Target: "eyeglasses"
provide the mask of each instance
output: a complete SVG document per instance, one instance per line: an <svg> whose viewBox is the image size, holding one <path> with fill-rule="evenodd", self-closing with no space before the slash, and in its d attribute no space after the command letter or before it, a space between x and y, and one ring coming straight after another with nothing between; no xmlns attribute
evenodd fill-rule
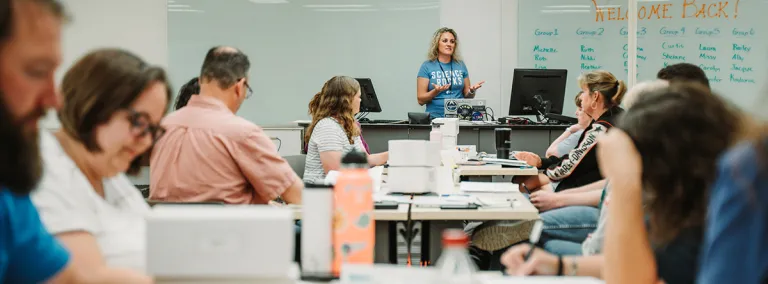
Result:
<svg viewBox="0 0 768 284"><path fill-rule="evenodd" d="M153 124L150 119L150 116L145 112L139 112L132 109L128 109L129 115L129 122L131 123L131 127L132 133L136 136L142 137L148 134L150 134L154 143L158 141L163 135L166 131L163 127L157 124Z"/></svg>
<svg viewBox="0 0 768 284"><path fill-rule="evenodd" d="M247 89L246 88L246 92L247 90L245 98L247 99L249 98L253 95L253 91L249 85L247 81L245 81L244 84ZM246 78L242 78L239 80L243 80Z"/></svg>

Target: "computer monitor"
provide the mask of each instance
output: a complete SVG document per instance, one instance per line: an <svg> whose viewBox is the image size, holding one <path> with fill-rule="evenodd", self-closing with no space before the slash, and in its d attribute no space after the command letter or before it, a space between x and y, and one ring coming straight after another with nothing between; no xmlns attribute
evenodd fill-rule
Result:
<svg viewBox="0 0 768 284"><path fill-rule="evenodd" d="M539 108L545 105L550 109L541 111L548 113L562 114L565 93L567 74L567 70L563 69L515 69L514 74L509 109L509 115L539 115Z"/></svg>
<svg viewBox="0 0 768 284"><path fill-rule="evenodd" d="M360 112L373 112L378 113L382 112L382 110L376 95L371 79L367 78L356 78L360 85L361 89L361 97Z"/></svg>

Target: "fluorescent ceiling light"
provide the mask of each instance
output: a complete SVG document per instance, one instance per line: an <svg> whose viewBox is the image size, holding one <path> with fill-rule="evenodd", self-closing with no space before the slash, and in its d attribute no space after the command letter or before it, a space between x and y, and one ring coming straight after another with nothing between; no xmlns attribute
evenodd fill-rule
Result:
<svg viewBox="0 0 768 284"><path fill-rule="evenodd" d="M205 12L203 10L189 9L168 9L169 12L184 12L197 13L201 13Z"/></svg>
<svg viewBox="0 0 768 284"><path fill-rule="evenodd" d="M441 3L439 2L423 2L419 3L384 3L381 5L390 6L408 7L413 6L433 6L438 5Z"/></svg>
<svg viewBox="0 0 768 284"><path fill-rule="evenodd" d="M402 7L395 7L387 8L387 10L398 11L420 10L422 10L438 9L440 5L435 5L437 6L422 6Z"/></svg>
<svg viewBox="0 0 768 284"><path fill-rule="evenodd" d="M542 13L587 13L591 12L591 10L541 10Z"/></svg>
<svg viewBox="0 0 768 284"><path fill-rule="evenodd" d="M593 6L585 5L554 5L550 6L545 6L545 8L556 9L575 8L590 8Z"/></svg>
<svg viewBox="0 0 768 284"><path fill-rule="evenodd" d="M337 9L315 9L312 11L321 12L371 12L378 11L378 9L341 9L335 8Z"/></svg>
<svg viewBox="0 0 768 284"><path fill-rule="evenodd" d="M251 0L249 1L255 4L285 4L290 3L286 0Z"/></svg>
<svg viewBox="0 0 768 284"><path fill-rule="evenodd" d="M361 4L320 4L314 5L303 5L303 7L308 8L366 8L371 7L371 5Z"/></svg>
<svg viewBox="0 0 768 284"><path fill-rule="evenodd" d="M189 5L181 4L168 4L167 7L170 8L187 8L191 7Z"/></svg>

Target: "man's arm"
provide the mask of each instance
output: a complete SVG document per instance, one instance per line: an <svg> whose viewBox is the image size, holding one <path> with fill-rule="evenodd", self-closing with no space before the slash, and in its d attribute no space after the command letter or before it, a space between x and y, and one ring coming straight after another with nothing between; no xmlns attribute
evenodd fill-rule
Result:
<svg viewBox="0 0 768 284"><path fill-rule="evenodd" d="M267 201L273 200L282 195L288 203L300 202L303 188L303 184L297 175L286 161L279 155L275 146L264 132L259 129L240 139L233 141L236 145L232 155L233 159L237 163L245 177L262 200Z"/></svg>
<svg viewBox="0 0 768 284"><path fill-rule="evenodd" d="M304 188L303 181L298 178L298 175L294 182L281 196L284 201L290 204L302 204L302 192Z"/></svg>

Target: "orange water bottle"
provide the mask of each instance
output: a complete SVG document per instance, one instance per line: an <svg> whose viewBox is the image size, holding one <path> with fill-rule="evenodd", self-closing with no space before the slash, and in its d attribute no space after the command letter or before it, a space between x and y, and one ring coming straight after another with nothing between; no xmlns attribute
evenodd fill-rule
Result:
<svg viewBox="0 0 768 284"><path fill-rule="evenodd" d="M334 202L335 206L333 236L333 248L334 254L333 269L334 275L340 275L341 263L372 264L374 257L375 230L373 213L374 209L373 192L373 182L368 172L367 156L362 152L354 150L341 157L341 169L334 188Z"/></svg>

